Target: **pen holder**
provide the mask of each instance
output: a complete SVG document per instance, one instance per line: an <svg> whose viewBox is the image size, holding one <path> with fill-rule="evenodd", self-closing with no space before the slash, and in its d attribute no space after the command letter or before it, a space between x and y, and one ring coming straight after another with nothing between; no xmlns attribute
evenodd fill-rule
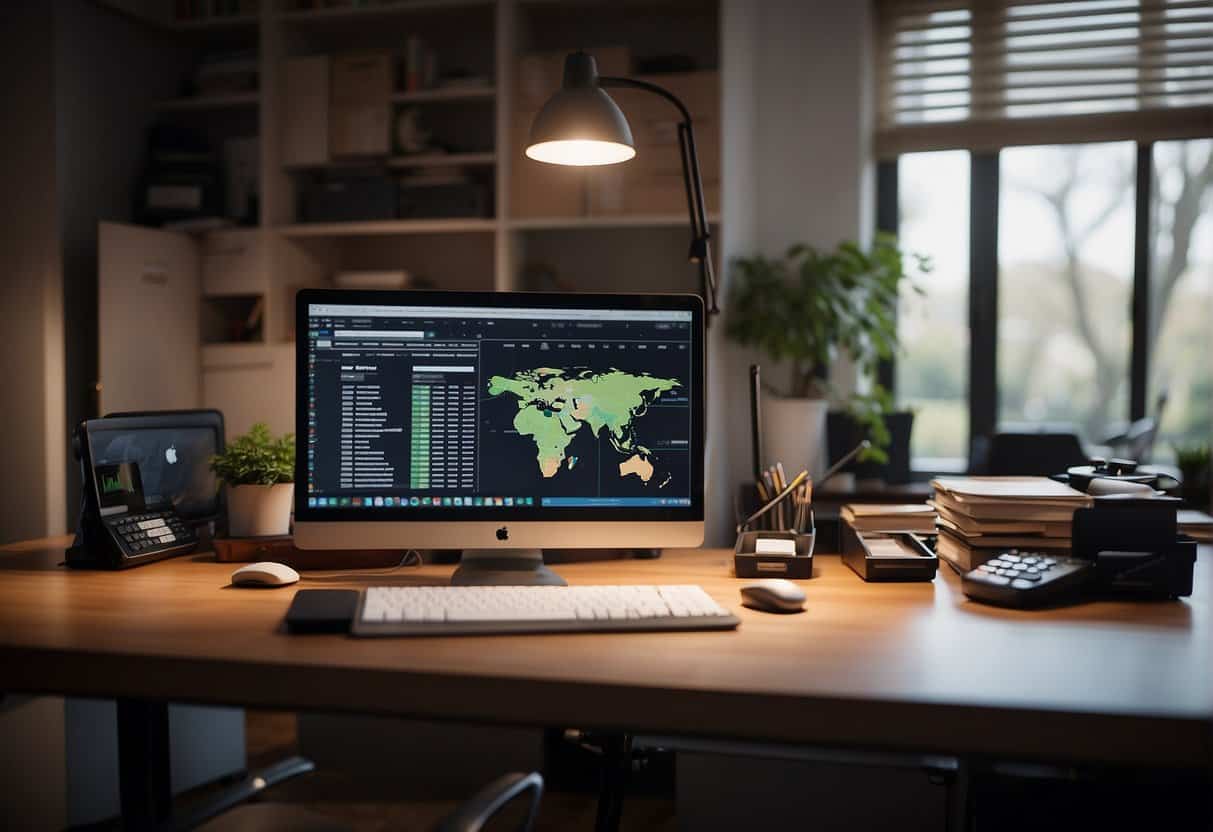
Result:
<svg viewBox="0 0 1213 832"><path fill-rule="evenodd" d="M735 547L734 560L735 575L739 578L774 577L797 579L807 579L812 577L813 552L815 539L815 529L811 527L806 532L784 531L742 531L738 535ZM796 555L756 554L757 541L761 539L794 540Z"/></svg>

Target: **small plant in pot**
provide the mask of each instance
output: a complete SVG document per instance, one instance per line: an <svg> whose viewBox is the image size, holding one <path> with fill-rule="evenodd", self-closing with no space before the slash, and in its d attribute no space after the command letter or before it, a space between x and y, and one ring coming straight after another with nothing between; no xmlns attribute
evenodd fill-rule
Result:
<svg viewBox="0 0 1213 832"><path fill-rule="evenodd" d="M210 464L212 470L227 487L227 502L229 533L232 537L249 537L283 535L288 534L292 507L295 452L294 435L289 433L277 438L272 436L266 423L257 423L244 435L231 442L222 453L212 457Z"/></svg>
<svg viewBox="0 0 1213 832"><path fill-rule="evenodd" d="M845 402L852 421L860 427L858 439L868 438L873 443L860 460L886 463L891 436L885 419L892 410L892 396L875 381L878 363L893 356L897 348L896 306L902 280L910 280L915 291L923 291L912 280L931 271L929 259L918 255L903 255L894 236L880 233L868 249L847 240L828 252L804 244L791 246L782 258L756 256L734 260L734 281L726 333L741 344L757 348L790 371L788 387L763 401L763 436L767 460L820 474L827 465L825 437L831 390L826 378L829 365L842 352L850 355L869 384L866 393L853 395Z"/></svg>
<svg viewBox="0 0 1213 832"><path fill-rule="evenodd" d="M1182 495L1185 501L1190 507L1206 511L1210 509L1211 489L1213 482L1213 455L1209 443L1194 443L1174 446L1176 463L1180 470L1182 481Z"/></svg>

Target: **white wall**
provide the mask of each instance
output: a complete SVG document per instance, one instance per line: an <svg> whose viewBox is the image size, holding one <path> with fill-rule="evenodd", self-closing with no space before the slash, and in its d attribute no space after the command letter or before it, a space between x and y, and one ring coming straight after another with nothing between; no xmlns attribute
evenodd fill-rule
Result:
<svg viewBox="0 0 1213 832"><path fill-rule="evenodd" d="M721 250L725 262L750 254L778 255L798 241L830 248L843 239L869 239L874 217L874 166L869 154L873 119L871 8L867 2L842 3L829 0L721 0L723 100L723 206ZM764 364L764 378L779 378L766 359L725 340L721 325L712 334L713 375L710 426L714 446L709 475L716 489L710 504L709 541L719 546L732 544L732 493L750 474L748 364ZM832 379L844 389L852 371L842 365L832 371ZM726 266L723 297L727 299L728 278Z"/></svg>
<svg viewBox="0 0 1213 832"><path fill-rule="evenodd" d="M64 532L66 513L64 497L67 434L64 415L62 284L56 230L55 126L52 7L30 1L0 5L0 112L5 112L4 150L0 155L0 228L4 229L0 249L0 307L5 313L5 343L0 355L0 429L4 438L4 474L0 488L0 543Z"/></svg>

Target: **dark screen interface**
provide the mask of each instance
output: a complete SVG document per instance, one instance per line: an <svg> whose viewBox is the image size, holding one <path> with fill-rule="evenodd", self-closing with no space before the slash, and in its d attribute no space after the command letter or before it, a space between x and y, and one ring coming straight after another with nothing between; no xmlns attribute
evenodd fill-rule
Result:
<svg viewBox="0 0 1213 832"><path fill-rule="evenodd" d="M153 507L170 503L179 514L191 521L215 516L218 512L219 481L209 467L209 460L218 450L218 436L209 428L142 428L122 430L92 430L89 439L95 467L131 463L136 466L146 504ZM104 491L99 479L98 489Z"/></svg>
<svg viewBox="0 0 1213 832"><path fill-rule="evenodd" d="M528 507L674 507L691 505L692 393L692 313L672 310L575 310L311 304L307 336L308 388L307 497L309 507L409 508Z"/></svg>

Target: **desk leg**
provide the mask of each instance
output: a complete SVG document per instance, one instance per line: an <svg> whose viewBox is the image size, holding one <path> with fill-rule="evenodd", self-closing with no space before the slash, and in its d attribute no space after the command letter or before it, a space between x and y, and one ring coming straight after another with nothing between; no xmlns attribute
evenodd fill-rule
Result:
<svg viewBox="0 0 1213 832"><path fill-rule="evenodd" d="M947 785L947 832L970 832L971 807L970 789L971 781L971 762L966 758L962 757L957 759L957 766Z"/></svg>
<svg viewBox="0 0 1213 832"><path fill-rule="evenodd" d="M123 828L137 830L152 829L169 819L172 805L168 709L167 703L132 699L119 699L116 704L117 713L120 802Z"/></svg>
<svg viewBox="0 0 1213 832"><path fill-rule="evenodd" d="M595 832L618 832L621 822L623 803L633 762L631 737L627 735L608 735L601 738L602 760L602 774L601 787L597 807Z"/></svg>

